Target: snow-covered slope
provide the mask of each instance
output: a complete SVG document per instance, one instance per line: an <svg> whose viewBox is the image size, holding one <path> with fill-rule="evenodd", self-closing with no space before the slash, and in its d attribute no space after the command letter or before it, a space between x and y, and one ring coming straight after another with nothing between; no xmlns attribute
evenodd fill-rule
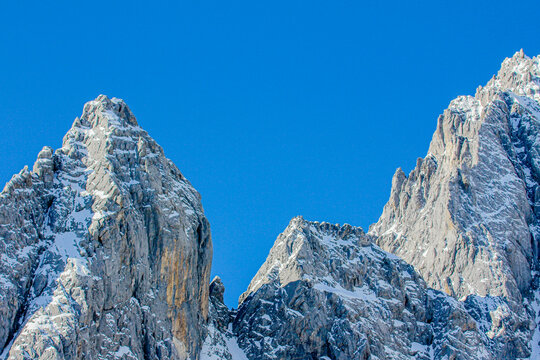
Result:
<svg viewBox="0 0 540 360"><path fill-rule="evenodd" d="M0 342L2 357L12 359L90 359L197 358L206 331L204 326L208 311L208 284L212 250L208 223L204 215L199 195L151 137L140 127L123 100L101 96L86 104L81 118L76 119L58 151L45 147L40 153L32 171L25 168L7 184L0 196Z"/></svg>

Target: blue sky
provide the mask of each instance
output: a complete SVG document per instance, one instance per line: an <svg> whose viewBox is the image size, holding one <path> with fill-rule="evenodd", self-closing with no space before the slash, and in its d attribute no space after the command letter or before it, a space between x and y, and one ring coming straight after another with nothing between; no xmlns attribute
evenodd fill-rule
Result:
<svg viewBox="0 0 540 360"><path fill-rule="evenodd" d="M502 60L521 48L530 56L540 53L540 1L481 1L371 2L346 1L230 2L219 1L139 2L12 2L4 2L0 14L0 118L3 126L0 135L0 182L4 183L26 164L31 165L44 144L58 148L73 119L81 113L83 104L101 93L125 99L140 123L152 135L202 195L204 208L212 226L214 249L213 273L221 276L226 286L226 301L232 307L266 257L274 241L293 216L302 214L306 219L358 225L366 228L376 221L389 194L392 175L398 166L410 172L417 158L425 155L439 115L456 95L473 94L477 86L486 83L498 69Z"/></svg>

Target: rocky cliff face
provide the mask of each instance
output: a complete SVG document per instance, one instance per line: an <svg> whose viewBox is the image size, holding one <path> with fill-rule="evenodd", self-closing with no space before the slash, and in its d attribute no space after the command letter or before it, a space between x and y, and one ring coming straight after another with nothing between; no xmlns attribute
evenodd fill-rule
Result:
<svg viewBox="0 0 540 360"><path fill-rule="evenodd" d="M540 205L540 59L527 57L519 52L505 60L499 73L473 96L458 97L441 115L427 157L418 160L416 168L407 176L399 168L393 179L391 195L378 222L371 227L367 235L358 228L311 222L296 217L278 238L265 262L241 297L238 311L231 314L233 335L248 359L540 359L540 293L539 289Z"/></svg>
<svg viewBox="0 0 540 360"><path fill-rule="evenodd" d="M236 315L236 311L228 309L224 302L223 297L225 288L219 277L215 277L210 286L210 297L208 333L203 345L201 353L201 360L248 360L244 351L239 347L237 337L234 333L232 327L232 322Z"/></svg>
<svg viewBox="0 0 540 360"><path fill-rule="evenodd" d="M538 327L531 342L534 355L540 356L540 335L538 331L540 303L539 285L540 201L540 58L528 58L521 51L504 61L500 70L484 87L479 87L475 96L461 97L453 101L440 118L426 158L418 160L416 168L407 177L399 168L394 177L390 198L379 221L369 229L381 247L396 254L414 266L430 285L460 299L470 294L500 296L508 302L512 314L528 313L532 327Z"/></svg>
<svg viewBox="0 0 540 360"><path fill-rule="evenodd" d="M63 146L55 151L45 147L40 153L32 171L25 168L7 184L0 196L0 344L3 358L12 359L139 359L146 358L197 359L206 331L204 326L208 315L208 284L212 252L209 225L204 215L199 195L170 160L165 157L161 148L138 124L123 100L107 98L103 95L85 105L82 116L76 120L64 138Z"/></svg>
<svg viewBox="0 0 540 360"><path fill-rule="evenodd" d="M540 359L540 350L540 102L540 60L520 53L504 61L500 72L473 96L457 98L440 117L427 157L418 160L416 168L407 176L399 169L393 178L391 195L378 222L366 233L357 227L307 221L297 216L277 239L266 260L241 298L238 310L229 310L223 303L224 286L218 277L208 286L212 250L209 229L198 194L145 131L140 128L124 102L102 96L87 104L58 150L42 149L32 171L26 168L8 183L0 196L0 343L3 359L197 359L203 360L346 359Z"/></svg>
<svg viewBox="0 0 540 360"><path fill-rule="evenodd" d="M475 97L469 96L456 98L439 118L437 127L426 158L418 159L416 168L407 176L399 168L394 176L390 198L379 221L369 229L382 248L398 255L417 269L429 285L459 298L470 294L504 296L518 303L530 292L531 273L538 266L540 234L538 224L540 217L540 67L538 58L529 59L520 51L512 58L505 60L500 71L484 88L480 87Z"/></svg>
<svg viewBox="0 0 540 360"><path fill-rule="evenodd" d="M226 338L238 343L243 352L239 358L219 344L220 336L207 339L205 359L215 359L225 352L228 359L326 359L512 359L529 356L530 320L527 314L513 313L504 298L471 295L464 301L458 301L442 292L429 288L411 265L379 248L360 228L307 221L297 216L277 239L267 259L241 298L239 309L227 317L213 312L214 321L223 323L229 319L229 331L220 333Z"/></svg>

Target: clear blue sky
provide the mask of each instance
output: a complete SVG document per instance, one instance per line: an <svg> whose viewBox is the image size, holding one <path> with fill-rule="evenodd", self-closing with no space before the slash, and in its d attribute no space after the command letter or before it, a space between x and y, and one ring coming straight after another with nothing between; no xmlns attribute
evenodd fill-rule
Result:
<svg viewBox="0 0 540 360"><path fill-rule="evenodd" d="M399 166L410 172L417 158L425 155L439 115L455 95L473 94L478 85L486 83L506 57L523 47L528 56L540 53L540 0L510 2L504 1L391 1L379 2L341 1L233 1L125 2L103 1L3 2L0 14L0 117L3 125L0 135L0 182L4 183L26 164L32 165L42 145L58 146L75 117L80 115L84 103L101 93L125 99L144 128L162 145L166 153L202 194L203 204L212 227L214 247L213 273L221 276L226 286L226 301L231 306L259 268L277 236L293 216L301 214L308 219L353 224L366 228L378 218L388 197L392 175Z"/></svg>

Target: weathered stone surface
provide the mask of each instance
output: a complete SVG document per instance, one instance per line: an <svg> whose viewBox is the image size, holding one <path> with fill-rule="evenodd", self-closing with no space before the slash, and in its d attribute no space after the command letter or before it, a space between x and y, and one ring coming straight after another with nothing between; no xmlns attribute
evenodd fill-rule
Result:
<svg viewBox="0 0 540 360"><path fill-rule="evenodd" d="M398 255L417 269L429 285L459 298L470 294L504 296L520 305L523 296L529 296L532 270L537 266L540 234L538 224L540 213L538 192L540 176L540 67L538 58L530 59L519 51L513 58L505 60L499 73L483 88L479 88L475 97L467 96L456 98L439 118L438 125L426 157L418 160L416 168L407 177L399 168L394 176L390 198L379 221L369 229L382 248Z"/></svg>
<svg viewBox="0 0 540 360"><path fill-rule="evenodd" d="M209 224L204 215L199 195L170 160L165 157L161 148L137 123L124 101L102 95L85 105L82 116L76 120L64 139L62 147L54 152L49 147L40 152L32 172L26 168L9 182L0 196L0 343L3 349L3 356L9 359L139 359L146 358L197 359L206 331L204 326L208 315L208 284L212 252Z"/></svg>
<svg viewBox="0 0 540 360"><path fill-rule="evenodd" d="M519 53L504 61L500 72L473 96L458 97L440 117L428 154L407 177L399 168L393 178L391 195L378 222L365 234L361 228L293 219L276 241L267 258L240 299L239 310L229 310L223 302L224 285L218 277L208 286L212 252L209 227L200 203L200 196L137 122L123 101L102 96L87 104L80 119L76 119L60 150L42 149L31 172L26 167L7 184L0 196L0 333L1 359L139 359L252 360L297 359L538 359L540 355L540 260L540 60Z"/></svg>
<svg viewBox="0 0 540 360"><path fill-rule="evenodd" d="M425 283L412 267L399 258L380 249L360 228L307 221L297 216L277 239L265 263L249 285L233 322L233 329L240 346L250 359L479 359L513 358L528 356L529 318L521 314L506 315L510 310L504 298L472 296L461 302L439 291L427 288ZM490 312L501 313L502 320L496 322ZM512 329L507 329L511 319Z"/></svg>
<svg viewBox="0 0 540 360"><path fill-rule="evenodd" d="M248 360L245 354L238 344L237 339L232 330L232 322L237 312L229 310L223 301L223 296L225 288L220 278L216 276L210 285L210 301L209 310L210 316L208 326L208 331L201 353L201 360Z"/></svg>
<svg viewBox="0 0 540 360"><path fill-rule="evenodd" d="M390 198L379 220L366 235L358 228L310 222L296 217L278 238L266 260L240 299L239 311L234 314L233 333L249 359L540 359L540 279L538 273L540 266L540 58L527 58L521 51L504 62L498 74L473 96L458 97L441 116L427 155L408 176L399 168L394 176Z"/></svg>
<svg viewBox="0 0 540 360"><path fill-rule="evenodd" d="M484 87L479 87L475 96L457 97L440 118L426 158L418 160L416 168L407 177L399 168L394 176L390 198L378 222L369 229L381 247L401 257L415 267L430 286L461 299L472 294L482 296L502 296L510 308L509 312L492 312L493 321L505 322L506 331L513 331L515 323L512 317L517 314L526 314L536 331L530 344L534 356L540 356L540 333L538 329L540 304L538 271L540 267L540 191L540 59L528 57L521 51L504 61L498 74Z"/></svg>

